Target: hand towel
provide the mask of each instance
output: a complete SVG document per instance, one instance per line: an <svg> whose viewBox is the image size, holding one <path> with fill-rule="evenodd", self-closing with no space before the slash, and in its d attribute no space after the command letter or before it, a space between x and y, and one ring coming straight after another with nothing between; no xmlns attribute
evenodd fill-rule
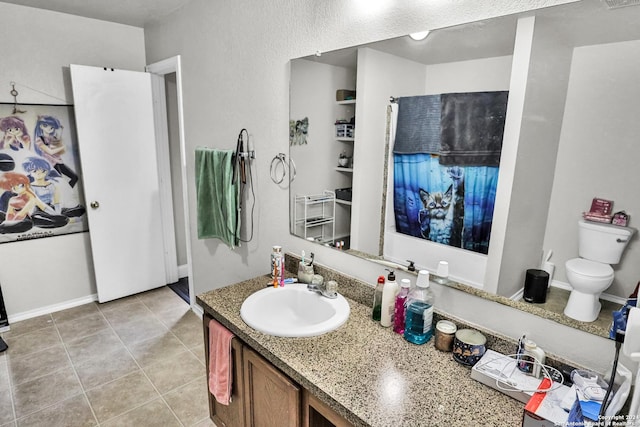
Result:
<svg viewBox="0 0 640 427"><path fill-rule="evenodd" d="M440 95L427 95L425 96L418 96L402 97L398 99L398 109L397 126L393 150L394 154L438 154L440 151L440 134L441 106Z"/></svg>
<svg viewBox="0 0 640 427"><path fill-rule="evenodd" d="M441 94L441 141L440 164L447 166L499 166L505 122L508 95L508 91L498 91L494 92L456 93Z"/></svg>
<svg viewBox="0 0 640 427"><path fill-rule="evenodd" d="M213 319L211 319L208 326L209 330L209 373L208 384L210 392L220 404L227 405L231 402L233 362L231 356L231 341L234 336L229 330Z"/></svg>
<svg viewBox="0 0 640 427"><path fill-rule="evenodd" d="M238 185L233 183L233 168L234 150L223 150L199 147L196 151L196 192L197 214L197 231L199 239L212 238L218 238L227 244L232 249L239 244L239 238L238 201L239 196Z"/></svg>

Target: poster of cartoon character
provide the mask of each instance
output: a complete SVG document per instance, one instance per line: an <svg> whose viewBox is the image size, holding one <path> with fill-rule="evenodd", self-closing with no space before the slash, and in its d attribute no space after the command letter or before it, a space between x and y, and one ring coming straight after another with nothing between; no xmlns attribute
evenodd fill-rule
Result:
<svg viewBox="0 0 640 427"><path fill-rule="evenodd" d="M88 231L85 205L82 198L79 157L72 105L21 105L23 111L14 112L13 104L0 104L0 243L32 239Z"/></svg>

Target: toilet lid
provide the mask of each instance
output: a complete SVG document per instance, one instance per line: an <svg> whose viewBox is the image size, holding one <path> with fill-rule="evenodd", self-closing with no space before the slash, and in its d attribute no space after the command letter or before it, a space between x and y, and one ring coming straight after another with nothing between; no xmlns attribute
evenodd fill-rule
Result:
<svg viewBox="0 0 640 427"><path fill-rule="evenodd" d="M597 276L602 278L607 277L613 274L613 269L610 265L580 258L575 258L577 259L572 259L566 262L566 268L571 270L579 274L596 278Z"/></svg>

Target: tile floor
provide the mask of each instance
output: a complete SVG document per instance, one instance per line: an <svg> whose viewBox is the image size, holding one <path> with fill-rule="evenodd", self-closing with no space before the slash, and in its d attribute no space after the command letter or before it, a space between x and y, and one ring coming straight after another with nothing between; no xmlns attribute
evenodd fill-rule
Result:
<svg viewBox="0 0 640 427"><path fill-rule="evenodd" d="M167 287L158 289L104 304L93 303L11 324L11 330L1 335L10 347L0 357L0 427L34 426L61 427L86 426L194 426L201 427L215 425L209 420L201 320L182 299Z"/></svg>

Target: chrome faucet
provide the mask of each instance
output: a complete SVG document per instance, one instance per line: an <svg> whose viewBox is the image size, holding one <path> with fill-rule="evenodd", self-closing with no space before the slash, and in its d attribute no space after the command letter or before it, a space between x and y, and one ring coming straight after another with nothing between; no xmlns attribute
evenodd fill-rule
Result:
<svg viewBox="0 0 640 427"><path fill-rule="evenodd" d="M337 298L337 283L334 281L330 281L326 283L316 284L308 284L306 288L310 291L318 293L326 298L333 299Z"/></svg>

